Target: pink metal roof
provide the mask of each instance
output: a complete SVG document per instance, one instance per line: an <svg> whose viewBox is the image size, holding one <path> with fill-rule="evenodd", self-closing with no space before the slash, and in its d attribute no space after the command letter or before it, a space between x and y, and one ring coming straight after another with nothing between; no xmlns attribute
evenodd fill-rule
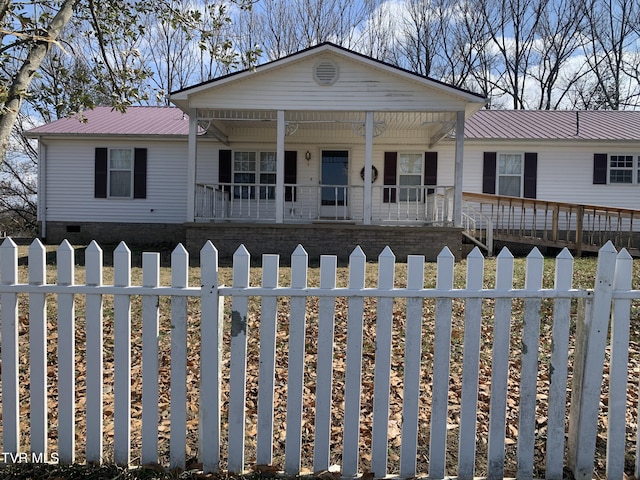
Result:
<svg viewBox="0 0 640 480"><path fill-rule="evenodd" d="M492 110L480 110L466 120L465 135L467 139L600 140L640 141L640 111L602 111ZM154 107L132 106L123 114L108 107L97 107L93 110L86 110L82 114L59 120L33 129L28 132L33 137L41 134L68 135L188 135L188 118L180 109L173 107Z"/></svg>
<svg viewBox="0 0 640 480"><path fill-rule="evenodd" d="M42 134L103 135L187 135L189 128L188 118L180 109L173 107L151 107L133 106L128 108L124 114L114 110L110 107L97 107L92 110L86 110L80 114L52 122L32 129L28 133L34 136Z"/></svg>
<svg viewBox="0 0 640 480"><path fill-rule="evenodd" d="M561 140L640 140L640 111L600 111L499 110L480 110L468 119L465 126L465 137L471 139L510 139Z"/></svg>

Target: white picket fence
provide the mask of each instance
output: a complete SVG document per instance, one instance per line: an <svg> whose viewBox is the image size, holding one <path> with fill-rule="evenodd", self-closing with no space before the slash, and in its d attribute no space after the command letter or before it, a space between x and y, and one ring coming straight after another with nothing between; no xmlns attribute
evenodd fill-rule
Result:
<svg viewBox="0 0 640 480"><path fill-rule="evenodd" d="M623 249L619 254L610 242L600 250L594 290L572 289L573 258L566 249L556 259L554 288L543 288L543 257L535 248L527 258L525 288L513 288L514 259L506 248L497 258L495 288L484 288L484 259L477 248L467 258L466 289L454 288L454 257L446 247L438 257L436 288L425 288L425 262L422 256L408 256L406 287L395 287L395 257L388 247L378 257L378 286L365 286L366 255L357 247L350 257L348 287L336 287L336 257L321 256L319 287L307 286L308 256L300 245L291 256L291 286L279 286L279 258L275 254L262 256L262 286L249 285L250 255L242 245L234 255L232 286L220 286L217 249L208 242L200 252L201 286L188 285L189 255L180 245L171 256L172 285L159 285L159 253L144 253L142 285L131 285L131 251L122 243L114 252L113 285L103 285L103 252L94 241L85 251L86 281L75 285L74 250L65 240L57 251L57 283L47 284L45 249L37 239L29 249L28 283L18 282L18 248L10 238L0 246L0 276L2 383L2 451L17 454L26 441L20 435L26 411L29 415L29 450L45 459L53 447L62 463L76 460L76 420L80 407L86 419L84 459L100 463L109 447L117 464L131 463L132 411L142 409L140 464L158 462L159 394L159 317L170 315L170 467L186 466L188 370L193 370L186 348L190 298L199 299L200 342L198 433L198 456L205 472L217 472L224 464L230 473L243 472L248 466L273 464L276 428L286 429L282 468L289 476L300 473L303 460L304 401L307 389L305 355L309 339L305 332L310 298L318 298L317 360L313 372L315 397L312 471L328 470L336 456L333 438L336 409L340 409L342 440L337 453L343 478L362 473L362 452L366 449L376 479L392 474L405 478L426 474L436 480L450 475L473 480L476 467L482 324L487 299L492 299L493 335L486 475L490 478L504 477L510 359L514 345L521 347L517 435L517 478L533 478L537 430L537 389L540 359L550 357L545 466L546 479L563 479L563 467L569 466L577 478L592 478L606 351L610 352L607 427L606 477L623 479L626 455L634 456L636 476L640 470L638 447L629 445L627 426L628 354L632 300L640 298L640 291L631 289L632 259ZM259 364L257 394L257 433L250 463L245 460L247 441L247 347L250 301L259 297ZM362 438L363 355L363 321L370 307L364 300L375 299L375 360L371 438ZM452 359L452 302L464 302L459 424L451 426L449 397ZM57 303L57 438L50 447L47 307ZM104 441L104 325L113 321L113 444ZM132 298L142 297L142 364L141 405L132 405L132 336ZM343 397L334 399L336 298L347 298L345 371ZM389 470L390 379L402 377L401 440L397 472ZM86 395L79 399L76 382L76 301L85 297L86 339ZM19 325L25 298L28 303L29 402L20 397ZM550 352L540 345L541 304L553 301L552 336ZM399 314L405 319L403 366L392 365L393 330ZM282 298L287 299L288 347L275 347ZM274 392L286 393L286 424L274 427ZM521 338L512 339L513 305L518 298L524 303ZM425 335L434 336L430 380L423 377ZM431 382L428 425L421 419L419 404L426 380ZM277 358L287 356L287 384L276 384L274 374ZM458 434L457 467L447 466L452 427ZM428 448L428 472L417 471L417 456ZM105 297L113 296L113 320L103 312ZM435 332L424 332L427 317L435 321ZM171 297L169 312L163 311L159 298ZM224 310L224 297L232 297L230 314ZM230 329L230 345L223 345L224 329ZM572 320L572 305L580 304L578 318ZM567 372L571 349L574 360L572 375ZM569 376L572 389L570 406L566 403ZM223 365L223 349L229 352L229 366ZM223 398L223 368L229 394ZM434 310L425 312L425 303L433 302ZM570 328L573 320L576 324L575 343ZM428 431L428 447L420 443Z"/></svg>

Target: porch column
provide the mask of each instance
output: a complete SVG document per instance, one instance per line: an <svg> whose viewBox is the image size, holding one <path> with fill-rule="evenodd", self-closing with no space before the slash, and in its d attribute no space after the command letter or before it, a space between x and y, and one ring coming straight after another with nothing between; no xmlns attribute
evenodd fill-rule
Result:
<svg viewBox="0 0 640 480"><path fill-rule="evenodd" d="M276 186L275 190L276 210L276 223L283 223L284 215L284 169L285 147L285 131L286 127L285 118L285 112L280 109L277 113L277 135L276 158Z"/></svg>
<svg viewBox="0 0 640 480"><path fill-rule="evenodd" d="M197 109L189 109L189 130L188 141L187 164L187 222L194 222L195 214L195 203L196 181L197 135L198 126Z"/></svg>
<svg viewBox="0 0 640 480"><path fill-rule="evenodd" d="M374 128L374 116L373 112L366 112L365 129L365 154L364 177L363 206L364 204L363 219L363 223L366 225L370 225L372 220L372 164L373 148Z"/></svg>
<svg viewBox="0 0 640 480"><path fill-rule="evenodd" d="M456 137L455 160L454 183L453 215L454 227L462 227L462 201L463 179L464 138L465 116L465 111L462 111L457 112L456 125Z"/></svg>

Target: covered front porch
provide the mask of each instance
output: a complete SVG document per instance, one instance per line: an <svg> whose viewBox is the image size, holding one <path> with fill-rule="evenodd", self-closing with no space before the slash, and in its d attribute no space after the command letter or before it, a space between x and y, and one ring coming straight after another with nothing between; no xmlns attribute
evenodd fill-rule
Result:
<svg viewBox="0 0 640 480"><path fill-rule="evenodd" d="M462 225L462 180L465 120L484 105L484 98L468 91L438 82L330 44L322 44L279 60L171 93L171 100L187 114L190 122L187 163L187 222L313 223L326 221L367 225Z"/></svg>
<svg viewBox="0 0 640 480"><path fill-rule="evenodd" d="M189 148L190 177L193 181L189 207L190 221L205 222L314 223L330 221L366 225L440 225L461 226L462 165L465 112L355 112L215 110L195 109ZM210 162L214 143L222 143L217 152L217 162ZM439 143L446 138L447 146L442 149Z"/></svg>

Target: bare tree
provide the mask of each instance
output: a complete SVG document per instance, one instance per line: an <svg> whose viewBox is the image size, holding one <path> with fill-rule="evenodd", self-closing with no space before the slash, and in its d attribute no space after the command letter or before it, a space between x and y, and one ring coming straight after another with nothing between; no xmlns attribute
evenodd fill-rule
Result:
<svg viewBox="0 0 640 480"><path fill-rule="evenodd" d="M527 108L526 94L527 72L531 64L536 61L533 48L542 15L549 0L503 0L499 3L488 0L483 0L481 11L485 20L485 24L492 41L490 48L496 48L500 64L500 75L495 78L494 85L496 89L504 95L511 98L512 108L517 109Z"/></svg>
<svg viewBox="0 0 640 480"><path fill-rule="evenodd" d="M583 37L584 23L579 0L556 0L549 3L548 8L542 11L540 17L538 25L539 40L531 46L537 53L538 65L532 65L529 71L532 78L537 84L539 91L537 109L558 109L567 94L584 74L583 63L577 68L567 67L571 60L578 50Z"/></svg>
<svg viewBox="0 0 640 480"><path fill-rule="evenodd" d="M442 47L438 26L442 23L443 9L441 5L429 0L405 0L404 6L405 14L399 18L399 32L394 51L395 55L395 63L417 73L426 76L430 76L438 59L438 53Z"/></svg>
<svg viewBox="0 0 640 480"><path fill-rule="evenodd" d="M639 85L632 77L638 68L638 19L640 8L636 0L584 0L582 13L587 22L587 37L583 45L584 52L593 80L587 87L592 90L592 96L596 97L597 101L592 107L616 110L638 106ZM584 96L589 97L588 92Z"/></svg>

